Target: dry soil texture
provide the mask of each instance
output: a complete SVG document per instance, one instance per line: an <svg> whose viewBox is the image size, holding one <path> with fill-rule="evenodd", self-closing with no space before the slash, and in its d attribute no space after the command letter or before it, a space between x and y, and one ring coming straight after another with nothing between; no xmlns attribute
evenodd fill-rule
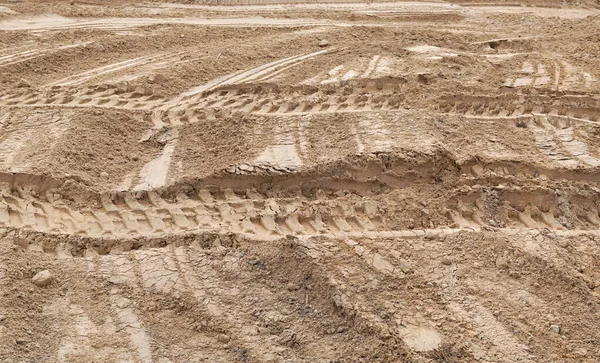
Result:
<svg viewBox="0 0 600 363"><path fill-rule="evenodd" d="M600 357L600 16L597 1L499 1L376 2L184 1L0 1L0 362L597 362Z"/></svg>

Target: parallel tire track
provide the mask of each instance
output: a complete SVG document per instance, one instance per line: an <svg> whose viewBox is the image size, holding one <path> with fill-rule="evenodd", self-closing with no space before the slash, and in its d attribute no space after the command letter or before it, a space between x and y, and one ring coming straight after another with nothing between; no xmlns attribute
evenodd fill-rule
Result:
<svg viewBox="0 0 600 363"><path fill-rule="evenodd" d="M6 67L12 65L20 63L43 56L55 53L64 50L78 47L82 47L91 43L90 42L82 43L70 44L53 48L41 49L38 48L34 49L25 50L17 53L4 55L0 55L0 68Z"/></svg>
<svg viewBox="0 0 600 363"><path fill-rule="evenodd" d="M375 235L388 229L385 214L380 211L377 202L370 200L347 201L338 199L311 201L295 198L266 198L249 189L245 195L226 189L217 193L201 189L193 199L185 194L179 194L175 201L170 202L163 199L157 192L147 192L147 197L140 199L132 192L117 198L105 194L101 200L101 208L74 209L58 201L50 202L35 197L20 189L20 195L5 193L0 200L0 228L11 229L21 229L44 233L110 239L148 237L208 232L227 233L237 233L268 238L291 234L308 236L319 235ZM528 193L506 191L507 204L505 217L510 219L510 224L528 228L566 229L557 220L558 205L553 196L531 198ZM456 228L479 228L489 225L488 218L497 218L487 214L484 201L471 196L448 204L445 213L449 219L447 225ZM573 219L569 222L583 229L594 230L600 227L600 218L597 206L590 201L589 206L579 203L578 220ZM549 203L555 203L549 210Z"/></svg>
<svg viewBox="0 0 600 363"><path fill-rule="evenodd" d="M182 52L174 54L164 54L149 56L135 58L111 64L77 74L51 83L46 86L53 87L78 86L92 79L108 74L120 71L128 68L137 67L153 63L162 62L168 60L173 60L184 53Z"/></svg>

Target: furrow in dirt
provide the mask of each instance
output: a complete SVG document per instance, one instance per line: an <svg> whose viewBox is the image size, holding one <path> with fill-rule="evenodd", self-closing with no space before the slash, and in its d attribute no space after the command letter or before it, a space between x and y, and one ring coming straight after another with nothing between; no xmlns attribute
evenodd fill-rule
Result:
<svg viewBox="0 0 600 363"><path fill-rule="evenodd" d="M189 187L176 193L166 191L163 197L156 191L130 192L103 195L95 202L87 201L88 207L77 207L50 189L41 194L26 187L17 187L15 193L5 189L0 204L0 225L6 228L16 228L48 233L106 238L181 235L206 231L262 236L307 235L361 235L405 228L416 228L416 224L430 228L456 228L509 227L560 230L596 230L600 225L598 188L593 187L584 192L568 187L549 188L533 184L529 186L496 185L483 186L473 181L466 181L454 189L443 188L445 193L421 180L424 195L440 195L434 199L406 208L394 204L392 200L409 200L415 198L410 204L417 202L419 197L410 192L411 187L396 187L380 194L362 196L345 192L329 192L319 189L305 189L314 193L311 198L298 189L280 190L281 196L275 196L276 191L267 189L261 193L256 189L197 189ZM411 216L417 212L421 214L417 223Z"/></svg>

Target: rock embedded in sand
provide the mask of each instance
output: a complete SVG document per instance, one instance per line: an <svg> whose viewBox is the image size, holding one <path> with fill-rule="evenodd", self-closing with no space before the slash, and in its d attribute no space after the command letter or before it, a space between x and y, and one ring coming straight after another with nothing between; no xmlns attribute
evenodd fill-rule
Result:
<svg viewBox="0 0 600 363"><path fill-rule="evenodd" d="M19 88L29 88L31 87L31 83L25 79L21 79L17 84L16 87Z"/></svg>
<svg viewBox="0 0 600 363"><path fill-rule="evenodd" d="M33 284L37 286L42 287L49 285L52 281L53 280L53 276L51 272L47 270L43 270L35 275L32 279Z"/></svg>

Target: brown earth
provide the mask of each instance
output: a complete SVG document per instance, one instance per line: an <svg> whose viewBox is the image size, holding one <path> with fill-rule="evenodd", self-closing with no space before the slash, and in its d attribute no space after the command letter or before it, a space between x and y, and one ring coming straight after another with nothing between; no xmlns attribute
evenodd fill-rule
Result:
<svg viewBox="0 0 600 363"><path fill-rule="evenodd" d="M596 362L600 356L600 258L600 9L595 1L330 2L266 1L75 1L0 1L0 362Z"/></svg>

